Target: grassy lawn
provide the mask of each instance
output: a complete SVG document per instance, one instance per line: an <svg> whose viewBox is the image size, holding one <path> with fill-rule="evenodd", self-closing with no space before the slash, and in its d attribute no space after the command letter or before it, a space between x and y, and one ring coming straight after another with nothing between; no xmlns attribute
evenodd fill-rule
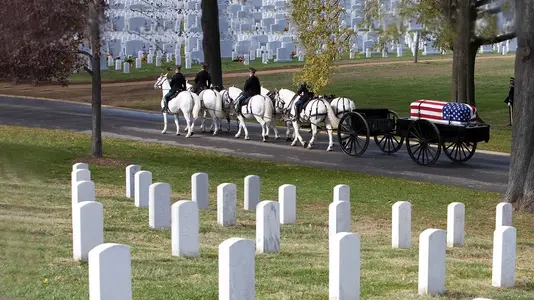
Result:
<svg viewBox="0 0 534 300"><path fill-rule="evenodd" d="M61 131L0 126L0 187L0 230L3 241L0 245L0 296L10 298L41 299L88 299L88 265L72 261L70 201L70 174L72 163L80 161L89 162L97 198L105 207L105 241L131 246L134 299L217 299L218 289L217 249L220 243L230 237L255 238L255 214L243 210L242 179L249 174L261 175L261 199L277 199L277 187L288 182L297 186L297 224L281 226L281 253L256 256L256 299L326 299L328 294L328 205L332 200L332 188L341 183L351 185L352 231L362 236L361 273L362 299L422 299L417 294L418 235L426 228L446 228L446 206L455 200L466 204L466 247L447 249L447 294L439 299L472 299L478 296L496 299L534 299L534 242L534 231L531 214L515 213L513 223L518 230L516 289L497 289L491 287L491 264L495 206L499 199L499 194L352 173L276 164L157 144L142 143L104 138L105 160L89 160L90 136ZM149 230L147 209L134 207L133 202L124 197L124 166L134 162L153 173L154 182L167 182L171 184L173 201L190 198L190 175L196 172L207 172L210 177L210 209L201 212L201 256L197 258L171 257L170 230ZM412 249L391 249L391 205L400 199L412 202ZM238 184L238 226L224 229L216 224L215 195L217 184L230 182Z"/></svg>
<svg viewBox="0 0 534 300"><path fill-rule="evenodd" d="M158 77L161 72L165 72L168 67L174 67L174 62L167 63L163 57L161 67L156 67L155 64L144 64L141 69L136 69L134 63L130 68L130 73L124 73L122 70L116 71L114 66L109 68L109 70L102 73L102 80L107 82L118 81L132 81L144 79L150 80L154 77ZM304 62L300 62L295 58L289 62L274 62L271 60L268 64L264 64L258 59L251 61L249 66L245 65L241 62L235 62L228 58L222 59L222 72L246 72L250 66L260 70L266 70L290 68L303 66ZM350 60L348 55L338 62L341 64L353 63L357 64L361 63L381 61L386 61L413 60L412 52L404 51L403 56L399 57L394 55L384 58L377 54L367 59L364 55L357 55L356 59ZM92 80L86 72L73 74L69 80L73 83L88 83ZM185 57L182 57L182 69L185 76L194 76L200 68L200 64L192 64L190 69L185 69ZM421 51L420 60L432 60L446 58L451 58L452 54L441 55L423 56ZM483 54L487 56L491 54Z"/></svg>

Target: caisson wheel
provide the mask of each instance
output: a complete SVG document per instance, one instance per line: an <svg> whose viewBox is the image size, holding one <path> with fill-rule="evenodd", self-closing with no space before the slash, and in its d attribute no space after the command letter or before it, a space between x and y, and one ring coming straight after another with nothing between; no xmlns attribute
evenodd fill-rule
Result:
<svg viewBox="0 0 534 300"><path fill-rule="evenodd" d="M387 120L393 126L390 131L379 134L374 137L375 142L379 149L384 152L390 154L397 152L402 146L404 141L404 137L398 137L393 134L396 132L396 125L399 118L397 113L393 111L388 111Z"/></svg>
<svg viewBox="0 0 534 300"><path fill-rule="evenodd" d="M441 151L441 140L439 131L435 125L435 124L423 119L419 119L410 124L408 128L409 133L406 141L407 151L412 160L420 165L425 165L423 166L434 164L439 158ZM430 146L435 143L436 147Z"/></svg>
<svg viewBox="0 0 534 300"><path fill-rule="evenodd" d="M363 116L356 112L347 112L342 117L339 124L337 133L340 146L343 152L352 156L361 156L366 150L369 144L369 137L370 131L367 123Z"/></svg>
<svg viewBox="0 0 534 300"><path fill-rule="evenodd" d="M465 162L472 158L476 150L477 146L477 142L472 142L462 141L459 139L452 142L443 142L442 144L444 152L449 159L455 162Z"/></svg>

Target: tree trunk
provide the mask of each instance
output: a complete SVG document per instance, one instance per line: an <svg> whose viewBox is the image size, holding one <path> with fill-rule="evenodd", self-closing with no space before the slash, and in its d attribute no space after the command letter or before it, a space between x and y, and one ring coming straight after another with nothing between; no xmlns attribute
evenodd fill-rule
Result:
<svg viewBox="0 0 534 300"><path fill-rule="evenodd" d="M534 97L534 60L532 57L532 53L534 46L534 14L534 0L516 0L516 29L518 44L515 63L515 85L513 117L514 119L512 130L512 141L508 189L503 200L512 203L516 209L522 210L530 212L534 212L534 105L531 104Z"/></svg>
<svg viewBox="0 0 534 300"><path fill-rule="evenodd" d="M92 149L92 156L99 158L103 156L102 146L101 123L101 73L100 62L101 64L100 45L101 41L100 34L100 25L99 23L101 10L97 1L96 0L92 11L92 15L90 25L89 24L92 55L91 63L92 71Z"/></svg>
<svg viewBox="0 0 534 300"><path fill-rule="evenodd" d="M471 6L470 1L459 1L457 5L457 14L455 28L455 36L453 44L453 60L452 101L462 103L469 103L469 98L468 91L469 73L470 65L469 65L471 42L471 22L470 18Z"/></svg>
<svg viewBox="0 0 534 300"><path fill-rule="evenodd" d="M219 15L217 0L202 0L201 4L202 14L201 21L203 33L203 45L204 59L208 66L208 70L211 76L212 84L221 88L223 88L220 44Z"/></svg>
<svg viewBox="0 0 534 300"><path fill-rule="evenodd" d="M475 42L471 42L468 50L467 63L467 87L466 93L467 97L466 99L468 104L476 106L475 95L475 66L476 60L477 50L480 46Z"/></svg>
<svg viewBox="0 0 534 300"><path fill-rule="evenodd" d="M416 35L414 51L414 63L417 63L418 61L419 48L420 38L421 33L418 30L416 34Z"/></svg>

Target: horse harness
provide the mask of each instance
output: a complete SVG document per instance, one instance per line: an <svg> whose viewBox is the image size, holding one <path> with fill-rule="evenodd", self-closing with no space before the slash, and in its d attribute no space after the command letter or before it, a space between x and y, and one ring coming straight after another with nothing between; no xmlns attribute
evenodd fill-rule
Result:
<svg viewBox="0 0 534 300"><path fill-rule="evenodd" d="M282 98L281 99L278 95L278 101L281 105L281 107L277 107L282 109L282 113L287 119L291 119L291 110L298 95L299 94L295 94L292 98L289 103L288 108L285 108L285 103ZM321 102L326 100L319 97L315 98L310 97L306 102L302 104L301 112L305 112L305 110L308 104L313 100L322 100L318 102ZM317 104L316 109L315 116L324 116L328 115L326 113L322 114L318 113L319 104ZM323 102L323 104L326 109L326 106ZM309 117L312 115L308 116Z"/></svg>

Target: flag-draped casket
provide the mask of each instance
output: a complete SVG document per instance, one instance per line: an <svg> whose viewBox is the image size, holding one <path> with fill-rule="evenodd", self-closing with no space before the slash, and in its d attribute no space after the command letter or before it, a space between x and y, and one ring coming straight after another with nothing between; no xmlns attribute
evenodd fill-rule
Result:
<svg viewBox="0 0 534 300"><path fill-rule="evenodd" d="M448 102L432 100L418 100L411 103L410 108L410 119L426 119L432 122L437 123L455 125L467 125L468 123L475 122L477 117L477 111L476 107L464 103Z"/></svg>

